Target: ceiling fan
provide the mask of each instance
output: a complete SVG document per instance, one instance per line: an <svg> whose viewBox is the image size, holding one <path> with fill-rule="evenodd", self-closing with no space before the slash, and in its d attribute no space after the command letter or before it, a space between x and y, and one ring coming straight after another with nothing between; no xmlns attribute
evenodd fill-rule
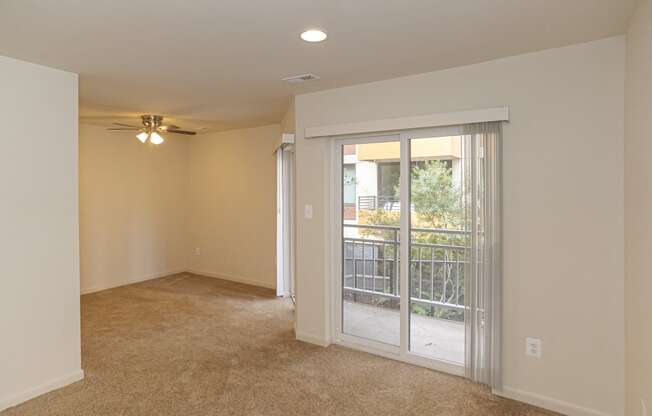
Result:
<svg viewBox="0 0 652 416"><path fill-rule="evenodd" d="M115 131L140 131L136 136L142 143L149 142L156 145L163 143L164 140L160 133L171 133L189 135L194 135L197 133L193 131L181 130L178 126L172 125L163 125L163 116L157 115L143 115L141 116L143 127L120 123L112 123L112 124L120 127L111 127L106 130Z"/></svg>

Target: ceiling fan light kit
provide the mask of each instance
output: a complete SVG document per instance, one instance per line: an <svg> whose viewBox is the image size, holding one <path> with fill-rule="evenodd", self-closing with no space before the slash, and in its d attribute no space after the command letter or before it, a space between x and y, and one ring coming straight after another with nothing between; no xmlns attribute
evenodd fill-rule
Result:
<svg viewBox="0 0 652 416"><path fill-rule="evenodd" d="M145 143L149 137L149 134L143 131L144 132L141 132L136 136L141 143Z"/></svg>
<svg viewBox="0 0 652 416"><path fill-rule="evenodd" d="M150 135L150 141L151 143L156 145L160 144L164 142L164 139L156 132L152 132Z"/></svg>
<svg viewBox="0 0 652 416"><path fill-rule="evenodd" d="M115 125L120 127L112 127L107 130L116 131L140 131L136 136L139 141L144 144L149 140L149 142L155 145L163 144L164 140L160 133L169 133L189 135L194 135L197 133L193 131L181 130L178 126L172 125L163 125L163 117L159 115L142 115L141 118L143 126L142 127L119 123L112 123Z"/></svg>

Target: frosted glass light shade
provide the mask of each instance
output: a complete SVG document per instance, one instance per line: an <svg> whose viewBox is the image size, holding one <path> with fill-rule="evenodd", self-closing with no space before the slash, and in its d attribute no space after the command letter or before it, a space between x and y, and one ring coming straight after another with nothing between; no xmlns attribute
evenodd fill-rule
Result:
<svg viewBox="0 0 652 416"><path fill-rule="evenodd" d="M156 145L160 144L164 142L164 139L156 132L152 132L150 136L150 141L151 143Z"/></svg>
<svg viewBox="0 0 652 416"><path fill-rule="evenodd" d="M136 136L141 143L145 143L147 139L150 136L145 132L141 132Z"/></svg>

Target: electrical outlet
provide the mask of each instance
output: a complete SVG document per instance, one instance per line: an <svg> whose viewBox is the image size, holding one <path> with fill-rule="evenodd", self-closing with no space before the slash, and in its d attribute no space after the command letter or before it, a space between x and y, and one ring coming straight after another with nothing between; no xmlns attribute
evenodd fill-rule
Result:
<svg viewBox="0 0 652 416"><path fill-rule="evenodd" d="M542 358L542 343L540 339L536 338L531 338L527 337L526 340L526 350L525 352L526 356L537 358Z"/></svg>
<svg viewBox="0 0 652 416"><path fill-rule="evenodd" d="M197 256L201 255L201 249L197 247L197 248L194 249L193 253L196 257Z"/></svg>
<svg viewBox="0 0 652 416"><path fill-rule="evenodd" d="M641 399L641 416L648 416L647 406L645 401L643 400L645 399Z"/></svg>

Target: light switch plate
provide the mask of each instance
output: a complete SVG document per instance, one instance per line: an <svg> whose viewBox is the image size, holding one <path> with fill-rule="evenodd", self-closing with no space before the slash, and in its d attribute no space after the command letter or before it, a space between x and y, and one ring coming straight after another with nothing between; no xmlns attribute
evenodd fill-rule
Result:
<svg viewBox="0 0 652 416"><path fill-rule="evenodd" d="M193 254L196 256L202 255L201 254L201 250L200 248L196 248L193 250Z"/></svg>
<svg viewBox="0 0 652 416"><path fill-rule="evenodd" d="M526 350L525 352L526 356L537 358L542 358L542 343L540 339L536 338L532 338L528 337L526 340Z"/></svg>
<svg viewBox="0 0 652 416"><path fill-rule="evenodd" d="M304 207L304 217L307 219L309 219L313 218L313 206L309 204L306 204Z"/></svg>

